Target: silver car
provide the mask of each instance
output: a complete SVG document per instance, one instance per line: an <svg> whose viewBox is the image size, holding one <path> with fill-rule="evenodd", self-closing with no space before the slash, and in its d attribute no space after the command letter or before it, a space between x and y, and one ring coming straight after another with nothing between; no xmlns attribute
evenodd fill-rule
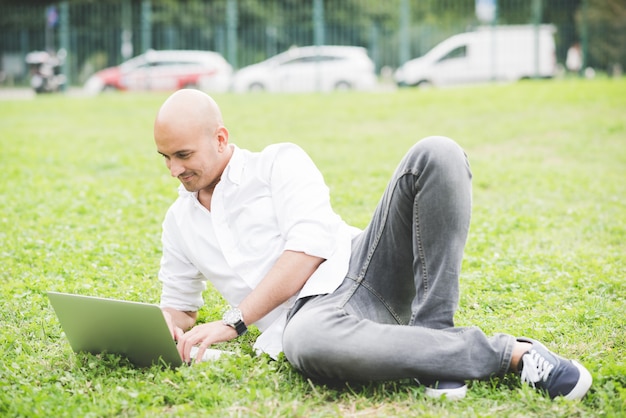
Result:
<svg viewBox="0 0 626 418"><path fill-rule="evenodd" d="M245 67L236 72L233 78L232 90L236 92L258 91L281 92L303 92L345 90L369 90L374 88L377 82L374 62L368 57L366 48L350 46L309 46L305 47L294 47L269 59L259 63Z"/></svg>

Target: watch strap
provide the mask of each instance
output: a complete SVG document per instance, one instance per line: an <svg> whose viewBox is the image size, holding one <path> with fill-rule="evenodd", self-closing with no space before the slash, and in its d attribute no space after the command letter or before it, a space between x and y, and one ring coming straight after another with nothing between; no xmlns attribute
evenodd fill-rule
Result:
<svg viewBox="0 0 626 418"><path fill-rule="evenodd" d="M239 320L241 321L236 322L233 327L236 331L238 335L239 337L247 332L247 327L243 320Z"/></svg>

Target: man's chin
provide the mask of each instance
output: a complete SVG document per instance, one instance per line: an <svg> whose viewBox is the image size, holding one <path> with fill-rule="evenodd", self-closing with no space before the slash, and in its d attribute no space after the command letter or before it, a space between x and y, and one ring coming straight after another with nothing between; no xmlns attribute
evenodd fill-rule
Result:
<svg viewBox="0 0 626 418"><path fill-rule="evenodd" d="M196 183L190 182L186 182L179 179L184 188L189 192L197 192L198 190L198 189L195 184Z"/></svg>
<svg viewBox="0 0 626 418"><path fill-rule="evenodd" d="M196 192L199 190L195 187L194 187L190 184L186 184L181 182L181 183L186 190L186 191L191 192Z"/></svg>

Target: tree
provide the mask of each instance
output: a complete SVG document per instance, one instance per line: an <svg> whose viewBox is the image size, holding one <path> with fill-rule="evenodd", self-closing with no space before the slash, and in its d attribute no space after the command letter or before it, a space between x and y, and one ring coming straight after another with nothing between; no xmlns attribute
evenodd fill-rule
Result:
<svg viewBox="0 0 626 418"><path fill-rule="evenodd" d="M619 65L623 68L626 64L626 0L585 0L589 3L586 8L582 8L577 15L577 20L580 27L587 25L589 37L588 46L587 64L611 72L614 66Z"/></svg>

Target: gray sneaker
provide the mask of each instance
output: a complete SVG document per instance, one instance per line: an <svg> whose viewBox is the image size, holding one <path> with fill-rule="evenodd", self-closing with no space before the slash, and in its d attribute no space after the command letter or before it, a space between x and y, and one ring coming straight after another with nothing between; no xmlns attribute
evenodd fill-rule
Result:
<svg viewBox="0 0 626 418"><path fill-rule="evenodd" d="M442 398L444 397L449 400L459 400L465 398L467 391L467 386L464 382L448 381L430 381L415 379L415 381L421 385L425 386L425 395L431 398Z"/></svg>
<svg viewBox="0 0 626 418"><path fill-rule="evenodd" d="M581 399L588 391L592 383L592 379L591 375L587 369L576 361L563 358L553 353L543 345L537 341L527 338L518 338L517 341L531 343L532 347L522 358L521 381L529 384L533 387L547 392L550 398L562 396L570 400L574 400Z"/></svg>

